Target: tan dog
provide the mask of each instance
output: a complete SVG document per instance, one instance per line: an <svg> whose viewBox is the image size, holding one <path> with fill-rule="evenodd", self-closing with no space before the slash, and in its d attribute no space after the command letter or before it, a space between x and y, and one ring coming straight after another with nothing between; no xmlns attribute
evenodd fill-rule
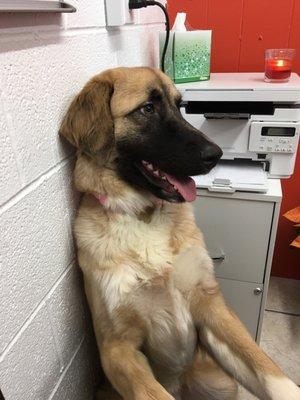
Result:
<svg viewBox="0 0 300 400"><path fill-rule="evenodd" d="M215 165L223 152L183 119L178 108L181 98L169 78L159 71L146 68L121 68L107 71L93 78L73 101L62 124L60 133L79 149L75 172L75 183L78 190L85 193L78 214L75 225L79 262L84 274L86 292L93 318L93 322L103 367L115 391L101 393L103 399L123 398L127 400L213 399L220 400L237 398L236 379L260 399L277 400L300 400L300 391L255 343L239 320L227 307L215 279L212 262L208 254L200 232L196 226L191 208L186 202L195 199L196 190L192 180L187 176L206 173Z"/></svg>

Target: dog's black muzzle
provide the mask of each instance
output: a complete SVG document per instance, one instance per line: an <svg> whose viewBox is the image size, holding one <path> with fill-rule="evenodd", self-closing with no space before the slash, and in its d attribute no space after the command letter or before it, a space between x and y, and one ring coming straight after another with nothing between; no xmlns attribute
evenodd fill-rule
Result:
<svg viewBox="0 0 300 400"><path fill-rule="evenodd" d="M156 142L153 148L155 148L155 155L145 155L146 159L150 159L155 163L163 170L177 176L184 175L190 176L208 173L217 163L223 154L221 148L216 144L211 141L201 132L195 128L182 118L176 118L165 123L165 134L160 137L156 137Z"/></svg>

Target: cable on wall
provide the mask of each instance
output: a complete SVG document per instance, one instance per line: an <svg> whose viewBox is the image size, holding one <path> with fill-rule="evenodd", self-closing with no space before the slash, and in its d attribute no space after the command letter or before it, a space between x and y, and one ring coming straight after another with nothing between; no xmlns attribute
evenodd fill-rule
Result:
<svg viewBox="0 0 300 400"><path fill-rule="evenodd" d="M168 13L166 8L162 4L157 1L147 0L129 0L129 9L137 9L150 6L157 6L161 8L164 13L165 17L166 32L166 36L164 45L161 58L161 69L164 73L165 71L165 57L169 42L170 30L170 22Z"/></svg>

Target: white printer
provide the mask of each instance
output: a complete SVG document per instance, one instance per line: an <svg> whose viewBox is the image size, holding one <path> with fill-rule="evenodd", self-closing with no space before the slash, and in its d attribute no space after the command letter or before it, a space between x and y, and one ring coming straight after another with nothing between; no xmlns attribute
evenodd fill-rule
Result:
<svg viewBox="0 0 300 400"><path fill-rule="evenodd" d="M264 83L262 73L212 73L210 81L176 85L183 97L182 114L193 125L204 133L223 149L223 157L216 167L207 175L194 177L198 187L198 196L193 204L196 222L203 233L208 250L213 260L216 276L226 301L244 323L255 340L259 341L266 302L282 194L280 179L272 178L287 178L293 173L299 137L300 117L300 78L294 73L288 83Z"/></svg>
<svg viewBox="0 0 300 400"><path fill-rule="evenodd" d="M268 178L288 178L293 174L299 138L300 124L300 79L294 72L287 83L268 83L264 82L262 73L213 73L209 81L180 84L176 86L182 95L182 113L185 119L219 145L223 151L223 156L219 165L207 175L195 178L197 186L211 191L228 192L233 192L237 190L245 191L268 192Z"/></svg>

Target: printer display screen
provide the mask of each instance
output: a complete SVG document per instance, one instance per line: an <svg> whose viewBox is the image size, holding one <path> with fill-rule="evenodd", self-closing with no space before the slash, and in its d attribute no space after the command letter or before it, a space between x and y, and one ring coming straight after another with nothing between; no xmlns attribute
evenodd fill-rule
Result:
<svg viewBox="0 0 300 400"><path fill-rule="evenodd" d="M291 137L295 136L295 128L293 127L262 127L262 130L261 135L264 136L274 136Z"/></svg>

